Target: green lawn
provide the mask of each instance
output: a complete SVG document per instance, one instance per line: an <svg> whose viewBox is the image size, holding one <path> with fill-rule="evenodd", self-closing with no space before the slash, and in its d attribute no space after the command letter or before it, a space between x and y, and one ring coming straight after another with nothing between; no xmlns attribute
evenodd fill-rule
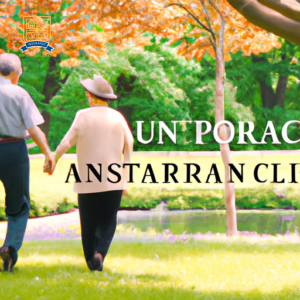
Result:
<svg viewBox="0 0 300 300"><path fill-rule="evenodd" d="M1 299L78 299L82 300L97 299L130 299L153 300L160 299L164 300L175 299L181 300L204 299L300 299L300 244L261 241L251 242L246 242L239 239L229 240L204 241L198 242L192 241L185 244L181 242L170 243L164 242L128 242L114 241L105 263L104 271L95 273L88 270L85 264L80 240L50 241L26 242L20 253L20 259L14 274L0 273L0 291Z"/></svg>

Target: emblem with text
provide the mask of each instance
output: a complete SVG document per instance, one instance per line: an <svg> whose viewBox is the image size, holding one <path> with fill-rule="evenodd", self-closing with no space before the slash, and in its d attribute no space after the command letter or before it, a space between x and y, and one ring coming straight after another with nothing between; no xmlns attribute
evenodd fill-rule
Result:
<svg viewBox="0 0 300 300"><path fill-rule="evenodd" d="M51 17L47 16L28 16L23 18L23 37L26 44L20 48L23 52L27 50L31 47L44 47L47 51L51 52L54 48L49 45L50 40L51 36Z"/></svg>

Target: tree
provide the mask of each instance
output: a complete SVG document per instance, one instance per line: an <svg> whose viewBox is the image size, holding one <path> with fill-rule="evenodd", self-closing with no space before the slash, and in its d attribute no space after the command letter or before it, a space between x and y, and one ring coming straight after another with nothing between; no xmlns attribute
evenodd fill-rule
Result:
<svg viewBox="0 0 300 300"><path fill-rule="evenodd" d="M261 91L261 95L263 107L271 109L276 105L278 105L282 108L285 108L285 95L289 76L292 75L296 76L300 79L300 75L294 69L295 63L294 65L293 61L300 52L300 48L291 43L284 40L282 49L277 49L272 51L268 54L262 54L258 56L252 56L252 60L255 65L259 64L259 69L261 69L261 72L257 72L255 75L259 83ZM270 72L276 72L278 75L275 91L272 86L271 76ZM274 58L271 61L270 57Z"/></svg>
<svg viewBox="0 0 300 300"><path fill-rule="evenodd" d="M249 21L254 24L289 41L300 46L300 0L228 0L229 4L234 8Z"/></svg>
<svg viewBox="0 0 300 300"><path fill-rule="evenodd" d="M300 55L300 47L288 41L282 41L282 47L279 49L274 49L270 52L257 55L252 55L245 59L238 54L232 54L232 61L227 63L227 76L232 80L234 85L239 89L238 92L239 97L243 98L243 104L250 105L253 100L250 95L254 93L252 86L256 85L257 81L259 85L261 98L261 107L272 109L277 105L284 109L288 107L289 103L287 101L286 92L288 85L288 80L294 78L300 80L299 65L297 57ZM249 87L252 91L247 94ZM240 68L236 68L237 64Z"/></svg>

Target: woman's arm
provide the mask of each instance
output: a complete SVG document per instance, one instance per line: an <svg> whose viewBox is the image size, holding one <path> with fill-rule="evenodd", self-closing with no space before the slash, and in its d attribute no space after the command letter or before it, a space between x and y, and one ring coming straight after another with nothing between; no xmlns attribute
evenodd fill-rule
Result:
<svg viewBox="0 0 300 300"><path fill-rule="evenodd" d="M79 124L80 114L78 111L72 125L61 142L56 149L55 153L55 157L56 163L60 157L67 151L77 143L78 136L79 130Z"/></svg>
<svg viewBox="0 0 300 300"><path fill-rule="evenodd" d="M130 157L133 151L134 138L133 137L131 131L128 126L127 122L126 121L124 126L125 134L124 143L123 154L124 156L123 161L124 165L126 163L130 163ZM125 195L126 194L128 177L128 171L129 169L127 165L125 168L124 193L123 191L123 195Z"/></svg>

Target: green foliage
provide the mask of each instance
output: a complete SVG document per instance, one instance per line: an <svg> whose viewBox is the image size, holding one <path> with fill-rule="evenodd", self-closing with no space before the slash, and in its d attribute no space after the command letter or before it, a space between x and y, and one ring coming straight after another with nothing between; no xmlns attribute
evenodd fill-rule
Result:
<svg viewBox="0 0 300 300"><path fill-rule="evenodd" d="M290 149L298 149L298 144L288 144L282 140L281 132L283 125L287 122L293 120L299 120L300 116L300 107L298 99L300 98L300 63L295 61L291 63L293 58L299 57L300 47L293 44L287 41L282 41L283 46L279 49L274 49L268 53L262 53L255 58L260 60L258 63L253 62L254 56L246 57L242 56L242 52L231 54L232 60L226 63L226 73L227 77L232 83L236 90L236 94L235 98L237 102L249 107L253 113L255 128L253 135L256 141L260 142L264 133L267 121L272 121L281 144L272 146L270 137L266 139L267 144L263 145L258 145L238 146L231 144L231 148L235 150L267 150ZM284 99L285 109L281 108L277 105L272 109L263 108L259 81L265 82L267 86L272 87L275 94L277 86L279 75L284 76L288 76L288 81ZM295 125L289 127L288 137L293 140L298 140L300 136L299 127ZM245 118L240 120L250 121Z"/></svg>
<svg viewBox="0 0 300 300"><path fill-rule="evenodd" d="M22 59L22 75L19 80L19 85L25 89L31 96L34 100L37 106L41 112L47 110L47 106L42 102L45 97L42 93L47 73L49 66L49 57L26 57Z"/></svg>
<svg viewBox="0 0 300 300"><path fill-rule="evenodd" d="M281 132L283 127L286 122L293 120L300 120L300 111L294 110L287 110L283 109L276 105L272 110L261 108L252 108L255 116L255 129L253 135L256 140L260 142L264 134L265 128L267 121L272 121L274 125L276 133L281 144L272 144L272 141L270 137L267 137L266 140L267 144L261 145L252 145L252 149L257 150L277 150L282 149L284 150L293 149L297 150L299 147L298 143L294 144L287 144L282 138ZM299 128L295 122L294 124L290 125L288 129L288 137L292 140L298 140L300 137L300 132Z"/></svg>
<svg viewBox="0 0 300 300"><path fill-rule="evenodd" d="M226 75L227 77L237 89L236 97L237 101L247 106L255 107L262 107L262 99L259 85L259 81L262 80L266 82L266 85L273 88L274 92L276 91L279 74L289 77L285 99L285 109L295 109L300 110L300 106L294 101L300 97L299 89L300 69L300 62L291 63L293 57L299 57L300 47L293 44L287 41L283 41L280 49L274 49L268 53L262 53L257 56L252 55L247 57L243 56L241 50L234 54L231 53L232 60L226 63ZM260 59L257 63L253 62L253 59ZM290 105L291 101L294 104Z"/></svg>
<svg viewBox="0 0 300 300"><path fill-rule="evenodd" d="M31 198L30 205L30 217L34 217L41 216L41 208L40 208L38 203L37 203L32 199ZM47 212L44 213L49 214L48 210Z"/></svg>
<svg viewBox="0 0 300 300"><path fill-rule="evenodd" d="M5 208L2 206L0 206L0 221L7 220L7 218L5 214Z"/></svg>
<svg viewBox="0 0 300 300"><path fill-rule="evenodd" d="M130 193L129 192L124 196L122 198L121 207L143 208L145 208L150 209L155 207L160 204L161 200L164 199L164 194L156 193L155 191L154 194L152 189L146 189L142 188L144 189L132 189Z"/></svg>
<svg viewBox="0 0 300 300"><path fill-rule="evenodd" d="M121 207L125 208L146 209L153 209L163 201L167 203L168 209L173 210L198 209L210 210L215 209L226 209L224 190L194 190L186 189L164 190L145 188L141 189L133 188L126 195L122 197ZM240 209L277 209L289 207L296 209L300 209L299 194L296 195L294 190L288 188L282 195L273 189L268 188L254 189L249 188L247 189L236 189L236 206ZM57 204L57 208L53 210L46 206L41 207L42 204L35 200L31 200L31 205L30 216L33 217L50 215L56 212L60 214L68 212L73 208L77 208L76 203L69 203L67 198ZM5 216L4 208L0 206L0 220L6 219Z"/></svg>
<svg viewBox="0 0 300 300"><path fill-rule="evenodd" d="M132 109L131 120L142 120L146 122L143 131L145 138L150 134L150 121L164 121L170 125L170 120L189 120L188 108L185 104L188 100L184 91L176 86L173 82L166 77L166 71L163 67L160 62L161 57L152 52L144 52L136 48L129 47L120 52L111 47L108 60L100 60L99 65L89 60L81 60L81 64L78 68L74 69L67 82L55 97L50 102L50 112L52 116L50 135L50 143L52 147L56 147L69 128L76 112L80 109L88 107L88 103L85 95L85 91L79 82L80 78L92 78L93 74L100 74L110 82L120 99L111 105L115 108L124 106ZM159 141L157 132L151 150L161 150L163 149L155 144ZM135 150L149 150L149 145L141 145L135 144ZM131 122L133 132L136 137L136 122ZM167 141L166 146L172 146L171 141ZM180 140L180 132L178 135Z"/></svg>
<svg viewBox="0 0 300 300"><path fill-rule="evenodd" d="M88 24L87 26L87 30L91 31L94 27L96 30L96 31L101 32L104 30L97 25L98 24L95 24L91 25L93 24Z"/></svg>
<svg viewBox="0 0 300 300"><path fill-rule="evenodd" d="M59 214L69 212L72 208L77 207L72 203L68 203L64 202L66 203L62 203L58 206L57 210L57 214L58 212Z"/></svg>
<svg viewBox="0 0 300 300"><path fill-rule="evenodd" d="M247 106L253 107L254 105L258 107L262 107L262 102L259 89L259 85L257 79L258 74L265 72L266 68L264 64L258 64L254 65L252 61L251 57L246 57L242 56L242 52L238 51L237 53L231 54L232 60L226 63L226 77L230 79L235 87L237 87L236 92L236 98L239 103L242 103Z"/></svg>
<svg viewBox="0 0 300 300"><path fill-rule="evenodd" d="M30 204L30 217L37 217L50 215L54 213L62 214L63 213L70 212L71 208L75 208L79 207L76 204L72 203L68 203L68 199L64 198L62 202L57 204L56 209L52 209L48 206L46 206L42 207L43 204L38 201L34 199L31 199ZM0 208L0 220L5 218L4 210L3 213Z"/></svg>
<svg viewBox="0 0 300 300"><path fill-rule="evenodd" d="M144 188L142 189L132 189L122 198L121 207L150 208L154 208L162 201L167 202L169 209L175 209L179 210L190 209L225 209L225 196L223 190L194 190L182 189L168 190L148 189ZM269 188L255 189L247 188L249 189L236 189L236 205L238 208L253 209L276 209L288 207L300 208L300 203L292 189L287 189L284 196L274 190Z"/></svg>
<svg viewBox="0 0 300 300"><path fill-rule="evenodd" d="M214 103L215 81L215 72L214 61L210 56L205 56L200 64L194 60L189 61L182 57L175 56L177 51L163 44L156 44L154 43L150 46L146 46L145 49L155 53L163 58L160 62L166 71L166 75L176 86L184 91L188 99L187 103L191 120L206 120L214 125ZM226 119L237 126L239 120L246 120L253 121L254 117L252 112L249 107L245 107L243 104L235 102L235 98L236 91L228 79L225 83L225 111ZM214 140L212 131L203 137L203 141L207 145L195 145L196 129L195 123L187 124L187 130L185 135L187 144L180 148L184 151L219 150L219 146ZM237 139L236 137L232 144L232 149L236 150L245 149L245 145L241 146L236 145ZM170 149L179 150L178 144L176 148Z"/></svg>
<svg viewBox="0 0 300 300"><path fill-rule="evenodd" d="M7 51L7 38L0 38L0 48L4 50L6 53Z"/></svg>

